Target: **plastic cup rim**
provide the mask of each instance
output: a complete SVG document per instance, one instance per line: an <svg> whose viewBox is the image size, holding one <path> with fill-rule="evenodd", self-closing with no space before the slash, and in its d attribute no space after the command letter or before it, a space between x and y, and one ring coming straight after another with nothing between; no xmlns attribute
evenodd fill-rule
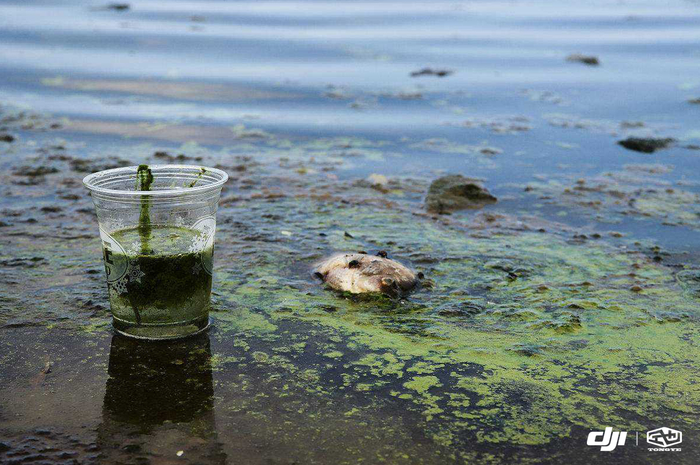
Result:
<svg viewBox="0 0 700 465"><path fill-rule="evenodd" d="M110 189L97 186L93 184L96 179L101 178L110 174L138 169L137 165L109 169L96 172L85 176L82 181L84 186L92 192L117 196L128 197L134 197L149 196L154 197L180 195L187 195L210 191L219 188L225 184L229 177L225 171L215 168L198 165L168 164L161 164L159 165L148 165L152 169L161 169L165 168L190 170L203 168L209 172L219 175L220 179L210 184L183 189L170 189L147 191Z"/></svg>

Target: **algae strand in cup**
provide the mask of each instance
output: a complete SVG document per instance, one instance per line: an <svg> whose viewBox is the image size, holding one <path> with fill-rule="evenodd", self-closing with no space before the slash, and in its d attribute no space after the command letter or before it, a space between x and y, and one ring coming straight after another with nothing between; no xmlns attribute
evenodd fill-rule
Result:
<svg viewBox="0 0 700 465"><path fill-rule="evenodd" d="M149 210L150 200L147 196L142 196L141 201L138 229L141 245L141 253L145 255L149 253L149 242L151 234L151 226ZM153 180L153 175L148 165L143 164L138 166L137 172L136 191L150 191ZM141 316L139 311L132 299L130 294L129 298L136 317L137 324L141 324Z"/></svg>
<svg viewBox="0 0 700 465"><path fill-rule="evenodd" d="M196 184L207 171L205 168L201 167L200 170L200 171L197 176L187 187L191 188L195 187Z"/></svg>
<svg viewBox="0 0 700 465"><path fill-rule="evenodd" d="M141 248L142 254L149 254L149 241L151 234L151 224L149 212L150 200L148 196L142 196L141 203L139 221L139 230L141 242ZM136 189L140 191L150 191L153 180L154 179L151 171L148 165L139 165L137 171L137 182Z"/></svg>

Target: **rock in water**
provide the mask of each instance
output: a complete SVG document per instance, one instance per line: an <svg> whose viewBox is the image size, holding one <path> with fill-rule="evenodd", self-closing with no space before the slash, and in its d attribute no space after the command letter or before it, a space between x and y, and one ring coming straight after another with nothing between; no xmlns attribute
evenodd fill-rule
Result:
<svg viewBox="0 0 700 465"><path fill-rule="evenodd" d="M130 9L130 5L125 3L110 3L112 4L108 4L105 8L109 10L120 11L127 11Z"/></svg>
<svg viewBox="0 0 700 465"><path fill-rule="evenodd" d="M490 193L478 180L467 178L461 175L450 175L436 179L431 183L426 199L426 207L428 211L435 213L444 213L462 209L476 209L481 208L486 205L495 203L498 199Z"/></svg>
<svg viewBox="0 0 700 465"><path fill-rule="evenodd" d="M314 274L330 287L336 290L349 292L354 294L369 293L381 293L391 296L397 296L408 292L414 288L418 281L415 273L405 266L398 262L387 258L385 253L380 252L379 256L369 255L365 253L343 253L332 256L319 263L315 268Z"/></svg>
<svg viewBox="0 0 700 465"><path fill-rule="evenodd" d="M665 149L672 145L676 141L672 138L642 138L630 137L624 140L618 141L618 144L630 150L646 153L652 153L658 150Z"/></svg>
<svg viewBox="0 0 700 465"><path fill-rule="evenodd" d="M594 56L580 54L571 54L565 59L570 62L577 62L585 64L591 66L598 66L600 63L598 58Z"/></svg>
<svg viewBox="0 0 700 465"><path fill-rule="evenodd" d="M424 68L413 72L409 75L412 77L428 76L445 77L453 74L453 71L444 69Z"/></svg>

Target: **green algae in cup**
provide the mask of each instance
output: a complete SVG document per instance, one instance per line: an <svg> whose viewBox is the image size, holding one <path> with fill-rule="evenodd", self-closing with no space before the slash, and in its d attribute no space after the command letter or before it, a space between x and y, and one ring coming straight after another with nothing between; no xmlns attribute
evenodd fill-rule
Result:
<svg viewBox="0 0 700 465"><path fill-rule="evenodd" d="M83 183L91 192L98 219L114 329L123 335L145 339L174 339L202 332L208 327L212 274L214 239L216 227L216 212L222 187L229 177L226 173L217 169L185 165L142 165L101 171L85 177Z"/></svg>

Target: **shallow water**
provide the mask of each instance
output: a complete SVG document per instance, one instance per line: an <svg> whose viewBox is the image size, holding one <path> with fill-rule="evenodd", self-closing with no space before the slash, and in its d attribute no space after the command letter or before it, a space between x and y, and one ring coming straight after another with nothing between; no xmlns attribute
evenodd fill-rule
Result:
<svg viewBox="0 0 700 465"><path fill-rule="evenodd" d="M435 170L455 171L487 179L490 186L506 198L538 174L579 177L620 169L630 163L661 163L677 167L663 179L691 181L688 191L697 192L698 152L678 147L649 156L629 151L613 143L626 135L659 135L698 145L697 106L686 102L700 92L696 49L700 40L698 4L691 2L635 2L610 5L608 1L564 6L554 2L276 2L135 2L129 11L104 10L94 3L6 2L0 6L0 101L71 119L64 129L66 135L97 134L119 145L122 136L164 143L196 142L225 147L241 145L241 139L263 146L275 139L302 141L346 135L381 143L382 151L340 170L341 177L374 173L425 175ZM522 118L528 130L499 134L481 126L496 120L507 129L510 117ZM667 230L651 236L658 240L698 244L695 236ZM602 65L594 67L565 61L565 57L576 52L598 56ZM425 67L444 68L455 72L447 77L410 77L410 73ZM495 147L501 153L485 157L478 151L481 146ZM581 124L582 128L552 127L552 120ZM645 235L649 225L632 223L623 225ZM621 128L624 122L644 123L642 127Z"/></svg>
<svg viewBox="0 0 700 465"><path fill-rule="evenodd" d="M700 105L688 101L700 97L700 4L694 1L574 2L241 2L133 1L128 11L106 10L100 2L7 1L0 4L0 132L16 139L0 145L0 245L0 459L55 462L180 461L195 463L377 463L522 462L583 463L609 457L619 463L696 463L700 398L697 364L700 267ZM168 162L220 165L232 175L220 207L215 264L214 329L208 336L175 346L146 348L112 337L95 218L79 179L89 172L115 165ZM308 273L313 263L334 250L381 250L425 273L430 283L403 302L348 299L322 289ZM431 180L446 172L481 178L499 201L483 209L433 217L424 213L423 198ZM621 447L609 456L585 445L587 432L609 426L640 434L640 445ZM683 452L656 455L643 448L643 432L663 425L684 431ZM675 138L673 147L648 154L627 150L616 142L630 136ZM599 67L565 60L573 52L599 57ZM446 76L410 76L424 68L452 71ZM365 178L374 173L388 177L387 185L375 186Z"/></svg>

